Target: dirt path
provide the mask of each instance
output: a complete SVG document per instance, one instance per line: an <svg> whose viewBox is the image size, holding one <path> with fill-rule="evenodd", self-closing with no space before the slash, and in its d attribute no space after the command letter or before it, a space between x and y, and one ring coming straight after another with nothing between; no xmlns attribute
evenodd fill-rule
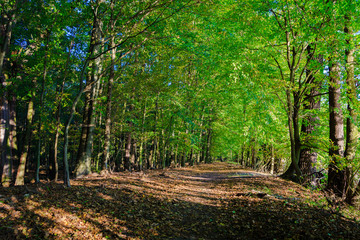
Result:
<svg viewBox="0 0 360 240"><path fill-rule="evenodd" d="M359 223L323 208L327 203L319 193L312 192L300 186L271 176L242 169L234 165L223 163L216 163L187 168L151 171L143 173L118 173L107 176L94 175L86 179L72 181L72 188L66 189L60 184L42 184L19 188L0 189L0 239L360 239Z"/></svg>

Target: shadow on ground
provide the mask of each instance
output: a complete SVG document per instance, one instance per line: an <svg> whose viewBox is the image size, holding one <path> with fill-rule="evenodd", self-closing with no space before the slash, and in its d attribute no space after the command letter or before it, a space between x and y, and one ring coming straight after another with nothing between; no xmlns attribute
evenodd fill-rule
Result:
<svg viewBox="0 0 360 240"><path fill-rule="evenodd" d="M211 164L204 169L197 167L180 170L155 171L144 173L122 173L73 181L70 189L65 188L60 184L41 184L24 187L0 188L0 239L7 239L360 239L359 223L353 220L347 219L336 213L323 209L321 204L315 205L321 199L319 195L290 182L268 177L244 178L239 177L233 178L227 176L235 171L232 167L227 173L224 165ZM265 195L256 194L260 192Z"/></svg>

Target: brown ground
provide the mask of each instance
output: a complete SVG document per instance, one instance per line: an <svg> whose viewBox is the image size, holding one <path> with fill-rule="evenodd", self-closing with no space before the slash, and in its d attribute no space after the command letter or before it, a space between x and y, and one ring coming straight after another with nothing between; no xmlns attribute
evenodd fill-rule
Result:
<svg viewBox="0 0 360 240"><path fill-rule="evenodd" d="M6 239L349 239L360 239L360 224L354 219L349 219L330 209L326 210L326 200L317 192L312 192L296 184L274 177L242 169L234 165L223 163L214 163L189 168L150 171L145 173L117 173L105 177L94 175L85 179L72 181L70 190L58 183L31 185L24 187L0 188L0 239Z"/></svg>

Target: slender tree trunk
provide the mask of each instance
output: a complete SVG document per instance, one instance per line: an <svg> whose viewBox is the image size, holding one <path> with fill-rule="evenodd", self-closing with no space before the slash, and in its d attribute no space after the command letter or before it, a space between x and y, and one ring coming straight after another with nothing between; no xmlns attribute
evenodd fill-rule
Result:
<svg viewBox="0 0 360 240"><path fill-rule="evenodd" d="M39 173L40 169L41 151L42 135L42 116L43 106L45 91L45 84L47 76L47 60L48 50L47 52L48 46L49 37L50 33L48 31L47 34L46 38L47 42L45 48L44 65L42 83L41 87L40 100L40 106L39 104L40 110L38 116L39 116L38 131L37 151L36 156L36 163L35 182L37 183L41 182L40 181ZM57 169L57 161L56 163L56 169L55 176L54 180L57 181L58 172Z"/></svg>
<svg viewBox="0 0 360 240"><path fill-rule="evenodd" d="M62 99L63 101L65 83L68 73L68 68L70 63L71 51L73 46L73 42L72 40L69 47L69 51L67 61L65 66L65 70L60 88L60 92L59 96L57 100L56 119L56 127L54 145L54 150L53 154L54 162L57 166L58 160L57 161L58 154L58 148L60 132L61 119L62 105ZM54 181L57 181L58 175L58 168L56 168L55 177ZM65 168L65 161L68 168L68 164L67 159L63 160L64 164L64 168ZM64 176L65 180L65 185L71 186L67 183L66 176ZM66 173L67 170L68 172L68 169L64 169L65 175L70 173Z"/></svg>
<svg viewBox="0 0 360 240"><path fill-rule="evenodd" d="M115 66L116 50L115 48L114 35L111 39L110 45L112 49L111 52L111 64L109 77L108 82L107 96L106 109L105 131L104 150L104 159L103 163L102 170L107 171L108 169L108 165L110 156L110 152L111 130L111 123L112 101L112 92L114 80L115 72ZM112 1L111 6L112 11L111 14L111 29L114 30L114 24L113 7L114 3Z"/></svg>
<svg viewBox="0 0 360 240"><path fill-rule="evenodd" d="M212 133L212 119L210 118L209 120L207 134L206 148L205 163L211 163L211 149Z"/></svg>
<svg viewBox="0 0 360 240"><path fill-rule="evenodd" d="M301 146L300 145L300 139L298 117L299 105L295 104L293 104L298 101L295 94L293 92L294 102L294 103L292 102L291 97L291 91L288 89L286 90L287 102L288 128L290 138L291 148L291 162L290 166L281 176L284 178L292 178L294 172L294 170L298 178L302 175L298 163L299 165L300 150Z"/></svg>
<svg viewBox="0 0 360 240"><path fill-rule="evenodd" d="M126 170L131 171L132 166L131 165L131 145L132 141L131 132L128 132L127 134L125 151L124 168Z"/></svg>
<svg viewBox="0 0 360 240"><path fill-rule="evenodd" d="M70 174L69 169L68 158L69 132L70 126L73 118L76 111L76 107L82 95L85 90L84 86L80 84L80 89L78 93L78 94L73 102L70 112L69 117L65 125L64 134L64 147L63 154L64 174L64 185L68 187L70 187ZM80 83L84 77L85 70L87 67L88 63L87 59L83 67L82 72L80 76Z"/></svg>
<svg viewBox="0 0 360 240"><path fill-rule="evenodd" d="M2 186L6 187L10 187L11 179L12 167L10 153L10 142L9 138L10 126L10 115L8 99L8 92L5 90L1 99L0 104L1 102L0 119L1 120L0 127L0 140L1 164L2 168L0 169L1 177L1 182ZM6 87L6 80L0 82L5 89Z"/></svg>
<svg viewBox="0 0 360 240"><path fill-rule="evenodd" d="M139 169L142 170L143 168L143 163L144 157L143 155L145 151L146 154L146 149L144 150L144 142L146 147L145 129L146 111L146 103L145 101L144 106L142 120L141 135L140 139L139 156ZM146 157L145 158L146 160Z"/></svg>
<svg viewBox="0 0 360 240"><path fill-rule="evenodd" d="M273 174L274 174L275 157L274 156L274 147L272 143L271 146L271 164L270 173Z"/></svg>

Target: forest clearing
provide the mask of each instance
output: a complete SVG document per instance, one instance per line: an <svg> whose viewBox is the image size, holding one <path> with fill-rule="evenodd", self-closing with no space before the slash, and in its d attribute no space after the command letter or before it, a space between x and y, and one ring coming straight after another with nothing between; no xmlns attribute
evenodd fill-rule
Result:
<svg viewBox="0 0 360 240"><path fill-rule="evenodd" d="M360 212L337 206L330 206L320 191L311 191L297 184L267 174L250 171L233 164L216 162L212 164L203 164L192 167L129 173L115 173L107 176L93 175L87 178L71 181L72 188L65 188L61 183L50 183L32 184L25 187L13 187L0 189L0 239L360 239Z"/></svg>

